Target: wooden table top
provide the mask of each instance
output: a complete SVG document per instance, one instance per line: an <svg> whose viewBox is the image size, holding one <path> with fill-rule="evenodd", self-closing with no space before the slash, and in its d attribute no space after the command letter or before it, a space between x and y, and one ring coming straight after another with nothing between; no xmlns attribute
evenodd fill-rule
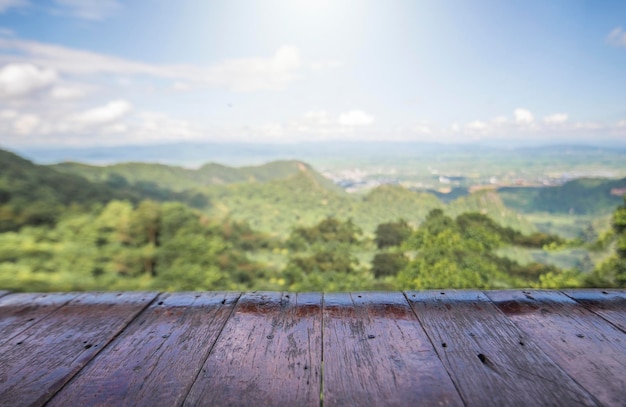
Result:
<svg viewBox="0 0 626 407"><path fill-rule="evenodd" d="M376 406L380 405L419 406L454 405L463 406L626 405L626 290L521 291L471 291L442 290L413 292L313 293L252 292L246 293L218 292L176 293L139 292L16 294L0 292L0 406L43 405L60 406L123 405L159 406L192 405Z"/></svg>

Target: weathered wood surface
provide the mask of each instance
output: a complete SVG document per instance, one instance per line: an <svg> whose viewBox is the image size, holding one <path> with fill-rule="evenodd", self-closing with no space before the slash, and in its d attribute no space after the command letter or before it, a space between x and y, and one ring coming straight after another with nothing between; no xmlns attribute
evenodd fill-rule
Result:
<svg viewBox="0 0 626 407"><path fill-rule="evenodd" d="M620 406L626 404L626 344L623 332L560 292L536 291L501 291L487 293L490 299L552 359L574 379L605 405Z"/></svg>
<svg viewBox="0 0 626 407"><path fill-rule="evenodd" d="M483 293L476 291L447 291L408 292L407 296L419 319L428 334L466 404L479 406L490 405L506 406L531 405L595 405L594 401L585 390L577 384L545 355L532 339L513 324Z"/></svg>
<svg viewBox="0 0 626 407"><path fill-rule="evenodd" d="M622 290L602 289L594 290L576 290L564 291L564 293L608 321L616 326L624 332L626 332L626 291Z"/></svg>
<svg viewBox="0 0 626 407"><path fill-rule="evenodd" d="M2 297L8 294L10 292L8 291L4 291L0 290L0 297Z"/></svg>
<svg viewBox="0 0 626 407"><path fill-rule="evenodd" d="M16 294L5 296L0 299L0 333L0 345L12 339L13 337L34 325L73 299L77 297L77 294L67 293L59 294Z"/></svg>
<svg viewBox="0 0 626 407"><path fill-rule="evenodd" d="M142 315L134 320L121 335L103 351L61 391L49 402L50 406L87 405L165 405L169 406L180 405L230 314L239 295L231 293L182 293L178 294L164 294L158 297Z"/></svg>
<svg viewBox="0 0 626 407"><path fill-rule="evenodd" d="M329 406L396 405L455 405L480 406L533 405L626 405L626 293L619 290L521 291L442 291L398 293L214 293L120 293L8 294L0 297L0 406L44 405L58 406L89 405L123 406L200 405L325 405Z"/></svg>
<svg viewBox="0 0 626 407"><path fill-rule="evenodd" d="M153 293L103 293L79 295L68 303L0 346L0 405L12 406L29 405L41 405L66 384L72 376L76 373L116 335L157 295Z"/></svg>
<svg viewBox="0 0 626 407"><path fill-rule="evenodd" d="M291 406L319 406L321 383L321 341L322 319L321 310L322 294L268 293L248 293L241 297L235 310L201 370L186 400L185 405L229 406L249 404Z"/></svg>
<svg viewBox="0 0 626 407"><path fill-rule="evenodd" d="M419 324L402 293L354 293L350 294L325 294L324 311L324 405L334 406L397 405L463 405L456 389L427 336Z"/></svg>

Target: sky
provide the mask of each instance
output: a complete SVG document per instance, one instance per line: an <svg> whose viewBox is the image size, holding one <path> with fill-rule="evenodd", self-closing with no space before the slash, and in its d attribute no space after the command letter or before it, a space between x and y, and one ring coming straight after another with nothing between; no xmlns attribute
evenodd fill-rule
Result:
<svg viewBox="0 0 626 407"><path fill-rule="evenodd" d="M453 143L626 144L626 1L593 0L439 0L176 0L0 0L0 147L54 147L158 144L180 142L290 143L328 141L404 141Z"/></svg>

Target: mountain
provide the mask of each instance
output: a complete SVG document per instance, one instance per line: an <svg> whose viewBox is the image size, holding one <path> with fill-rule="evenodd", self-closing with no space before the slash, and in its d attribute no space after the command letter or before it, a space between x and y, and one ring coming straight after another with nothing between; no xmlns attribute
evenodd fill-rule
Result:
<svg viewBox="0 0 626 407"><path fill-rule="evenodd" d="M23 224L34 224L53 223L55 218L62 212L64 206L75 205L88 205L105 202L115 199L128 199L132 196L105 185L93 183L78 175L62 173L48 167L37 165L15 154L4 150L0 150L0 231L14 230Z"/></svg>
<svg viewBox="0 0 626 407"><path fill-rule="evenodd" d="M511 227L525 233L531 233L536 231L535 226L516 211L507 207L499 193L492 190L485 190L476 192L472 194L464 196L453 201L448 206L447 211L454 217L466 212L477 212L488 215L495 221L503 226Z"/></svg>
<svg viewBox="0 0 626 407"><path fill-rule="evenodd" d="M567 182L561 186L547 187L516 187L500 188L498 191L506 205L511 208L524 213L545 212L557 214L602 215L610 214L623 200L622 196L626 190L626 178L616 180L596 178L582 178Z"/></svg>
<svg viewBox="0 0 626 407"><path fill-rule="evenodd" d="M154 183L160 187L176 191L215 185L238 183L265 182L277 179L283 179L304 170L313 171L311 167L299 161L275 161L259 166L249 166L237 168L214 163L205 164L198 169L188 169L176 166L171 166L160 164L136 163L124 163L107 166L94 166L70 162L52 165L50 167L61 172L80 175L92 181L109 183L118 185L125 184L133 185L139 183Z"/></svg>

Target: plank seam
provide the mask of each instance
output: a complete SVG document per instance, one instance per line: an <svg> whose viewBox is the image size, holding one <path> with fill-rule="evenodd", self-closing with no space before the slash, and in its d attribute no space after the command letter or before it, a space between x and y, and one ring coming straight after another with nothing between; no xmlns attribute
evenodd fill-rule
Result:
<svg viewBox="0 0 626 407"><path fill-rule="evenodd" d="M450 373L440 355L436 345L433 341L428 332L424 327L422 322L418 316L416 310L415 310L411 301L408 297L408 293L406 291L402 291L402 293L418 323L420 327L428 339L436 354L441 364L453 385L458 394L460 399L463 403L463 405L467 407L469 403L465 399L456 382Z"/></svg>
<svg viewBox="0 0 626 407"><path fill-rule="evenodd" d="M324 316L325 300L324 292L322 292L321 305L321 351L320 358L321 356L320 373L320 391L319 393L320 407L324 407L324 346L324 334L325 320Z"/></svg>
<svg viewBox="0 0 626 407"><path fill-rule="evenodd" d="M495 308L497 312L503 315L506 320L514 326L521 332L525 333L528 336L528 340L534 344L540 353L542 355L575 384L585 394L598 406L604 405L597 398L572 376L559 364L546 353L537 341L533 338L531 334L518 325L515 321L508 317L492 299L488 294L488 291L480 291Z"/></svg>
<svg viewBox="0 0 626 407"><path fill-rule="evenodd" d="M144 307L139 310L134 317L129 320L124 326L120 328L116 334L111 337L109 341L108 341L94 353L88 361L84 363L82 367L69 377L63 385L42 403L45 406L51 400L60 392L67 386L71 384L82 370L84 370L87 366L91 365L97 356L125 331L128 326L134 321L152 304L164 293L159 292L155 295L153 299L147 302Z"/></svg>
<svg viewBox="0 0 626 407"><path fill-rule="evenodd" d="M575 302L602 319L603 320L623 333L626 333L626 330L625 330L621 327L617 325L613 322L606 318L595 310L587 305L583 302L579 301L575 298L567 294L566 292L562 291L557 291L559 292L575 301Z"/></svg>
<svg viewBox="0 0 626 407"><path fill-rule="evenodd" d="M44 321L64 307L69 303L79 297L82 294L76 294L74 297L70 298L66 301L55 308L51 309L49 313L43 316L40 320L36 321L36 323L29 326L23 329L16 333L12 336L4 341L3 344L10 342L14 338L33 328L35 325L39 325L43 321Z"/></svg>
<svg viewBox="0 0 626 407"><path fill-rule="evenodd" d="M226 325L231 318L235 311L238 307L239 301L243 294L240 291L228 316L224 321L219 331L210 347L199 368L193 380L191 380L189 385L185 392L186 392L185 396L182 400L180 406L185 405L189 396L194 385L198 379L202 371L204 366L211 355L215 346L220 338Z"/></svg>

